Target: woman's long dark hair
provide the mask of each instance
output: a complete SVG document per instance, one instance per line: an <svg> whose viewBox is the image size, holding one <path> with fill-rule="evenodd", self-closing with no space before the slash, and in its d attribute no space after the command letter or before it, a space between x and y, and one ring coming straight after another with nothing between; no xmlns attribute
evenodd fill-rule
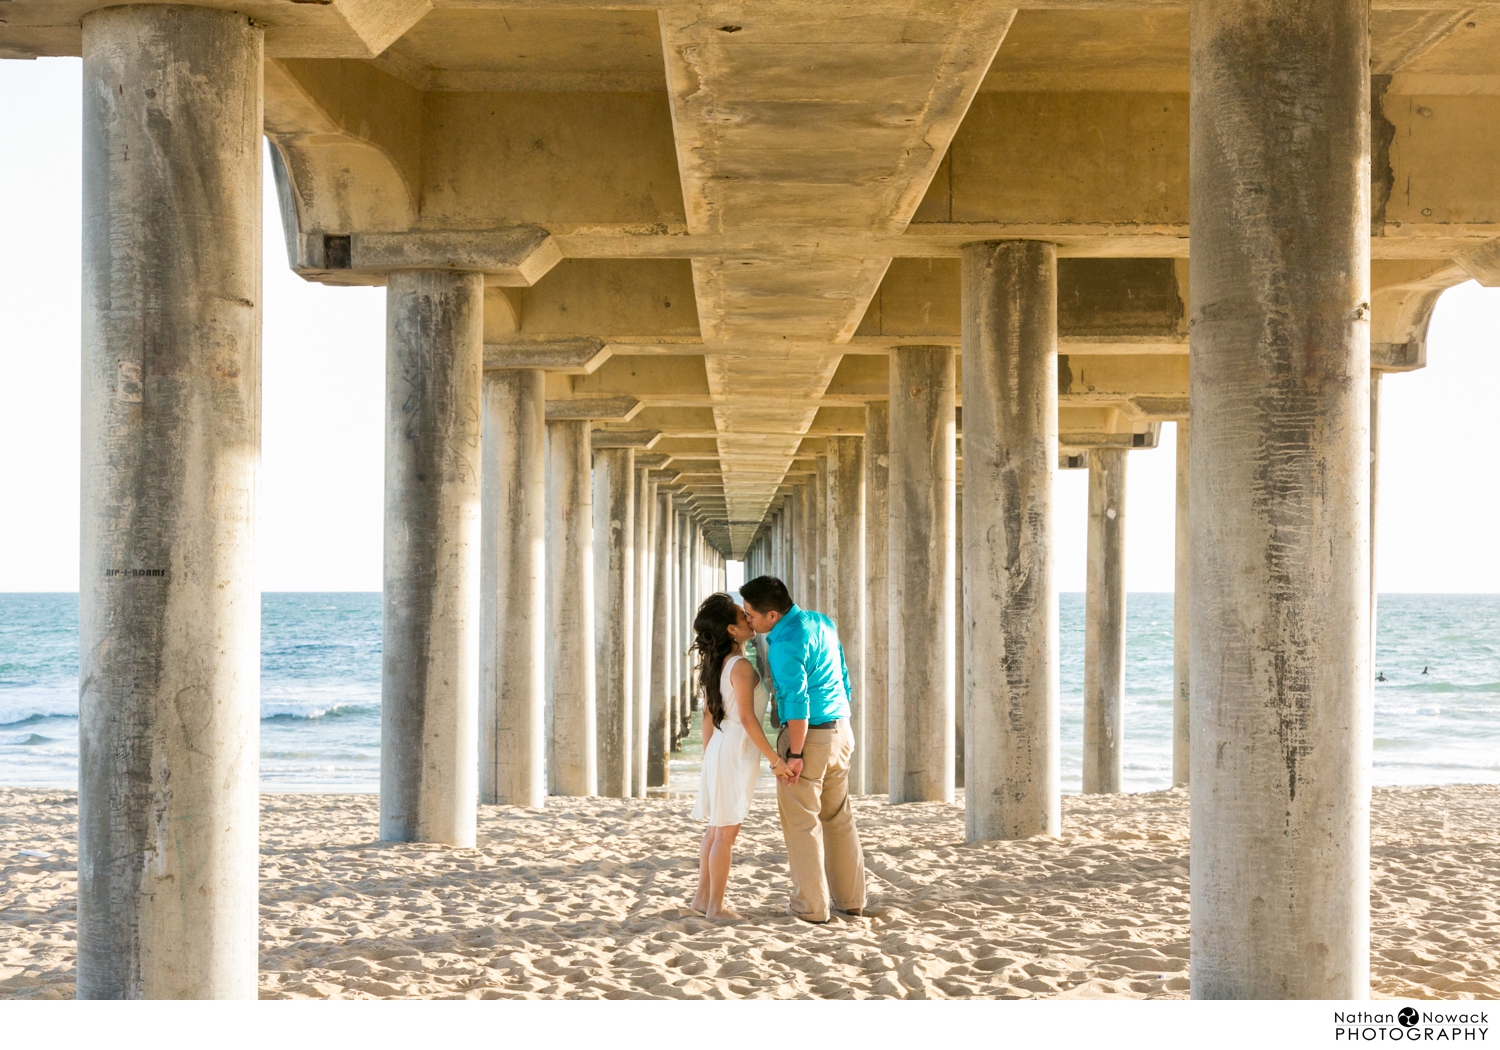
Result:
<svg viewBox="0 0 1500 1050"><path fill-rule="evenodd" d="M723 666L735 643L727 629L738 621L739 609L727 593L719 592L710 595L701 604L695 616L693 627L696 639L691 649L699 654L698 671L706 712L716 729L721 727L725 712L725 706L720 687Z"/></svg>

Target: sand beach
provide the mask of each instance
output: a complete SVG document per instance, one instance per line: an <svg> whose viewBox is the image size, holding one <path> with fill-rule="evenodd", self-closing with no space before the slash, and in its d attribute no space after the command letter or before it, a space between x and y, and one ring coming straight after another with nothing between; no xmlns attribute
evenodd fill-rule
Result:
<svg viewBox="0 0 1500 1050"><path fill-rule="evenodd" d="M549 998L1184 997L1188 996L1188 805L1185 791L1065 798L1061 839L964 846L961 805L890 805L875 795L857 800L869 867L872 915L811 927L785 915L785 856L771 799L759 800L740 839L730 894L749 922L713 924L685 909L695 876L698 827L687 820L691 799L551 799L545 812L482 806L478 849L377 843L375 795L264 795L262 813L260 994L264 998ZM1375 789L1372 824L1372 990L1379 997L1490 998L1500 994L1500 785ZM0 998L71 998L75 981L76 797L72 792L6 788L0 791Z"/></svg>

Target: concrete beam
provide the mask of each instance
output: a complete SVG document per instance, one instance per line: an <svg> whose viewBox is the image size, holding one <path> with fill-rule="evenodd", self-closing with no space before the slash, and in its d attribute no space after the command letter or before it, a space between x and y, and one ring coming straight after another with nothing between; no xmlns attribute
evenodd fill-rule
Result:
<svg viewBox="0 0 1500 1050"><path fill-rule="evenodd" d="M485 342L484 349L486 369L533 368L566 374L587 375L597 370L613 353L599 338L575 338L532 342ZM491 298L487 295L487 311Z"/></svg>
<svg viewBox="0 0 1500 1050"><path fill-rule="evenodd" d="M574 393L579 395L628 394L660 404L684 401L689 404L708 402L712 396L703 356L627 356L617 353L589 375L576 377L573 382Z"/></svg>
<svg viewBox="0 0 1500 1050"><path fill-rule="evenodd" d="M560 246L547 230L534 224L498 224L486 229L455 231L410 230L394 232L347 233L336 230L313 229L302 233L295 244L294 272L310 280L339 285L382 285L390 273L415 269L450 269L483 274L488 285L527 286L539 279L563 257Z"/></svg>
<svg viewBox="0 0 1500 1050"><path fill-rule="evenodd" d="M669 436L662 439L653 450L674 457L708 458L717 456L719 451L716 439L712 438Z"/></svg>
<svg viewBox="0 0 1500 1050"><path fill-rule="evenodd" d="M1059 447L1070 451L1094 449L1155 449L1158 445L1161 425L1158 421L1142 424L1142 429L1124 432L1096 433L1079 430L1060 432L1058 438Z"/></svg>
<svg viewBox="0 0 1500 1050"><path fill-rule="evenodd" d="M548 422L567 420L578 420L627 422L634 418L642 406L635 398L627 396L592 397L557 400L549 399L546 403L546 418Z"/></svg>
<svg viewBox="0 0 1500 1050"><path fill-rule="evenodd" d="M591 448L595 450L613 448L651 449L661 440L661 432L652 430L614 431L596 429L591 431Z"/></svg>

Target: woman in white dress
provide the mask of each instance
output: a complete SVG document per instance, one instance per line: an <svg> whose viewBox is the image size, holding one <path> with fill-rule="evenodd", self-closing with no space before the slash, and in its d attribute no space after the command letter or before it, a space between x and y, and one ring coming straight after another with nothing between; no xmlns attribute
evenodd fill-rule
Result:
<svg viewBox="0 0 1500 1050"><path fill-rule="evenodd" d="M691 907L712 919L741 919L740 915L725 906L724 898L734 842L751 803L762 755L771 763L772 773L784 772L784 763L766 737L762 725L767 695L752 664L743 654L744 643L754 636L744 612L727 593L715 593L703 601L694 619L695 651L699 654L698 671L704 699L703 726L704 746L700 787L691 817L709 822L700 849L700 879Z"/></svg>

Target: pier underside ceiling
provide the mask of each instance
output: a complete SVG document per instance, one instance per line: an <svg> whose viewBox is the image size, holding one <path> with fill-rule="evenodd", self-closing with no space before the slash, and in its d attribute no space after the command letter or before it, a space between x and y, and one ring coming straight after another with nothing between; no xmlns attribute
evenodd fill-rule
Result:
<svg viewBox="0 0 1500 1050"><path fill-rule="evenodd" d="M886 355L899 344L960 344L959 248L977 240L1026 238L1058 245L1060 429L1069 434L1140 434L1187 411L1188 13L1181 1L998 6L978 0L613 4L607 8L572 0L342 0L329 4L218 1L266 25L265 129L272 142L290 266L311 281L380 285L396 269L460 267L485 273L487 364L496 368L541 353L578 364L549 372L548 399L614 402L595 428L643 436L723 554L740 557L785 486L808 472L826 437L862 432L864 403L886 397ZM1377 0L1371 17L1373 354L1394 369L1422 359L1427 319L1442 290L1471 277L1500 284L1500 91L1500 7L1426 0ZM10 0L0 32L0 58L80 53L79 21L99 0Z"/></svg>

